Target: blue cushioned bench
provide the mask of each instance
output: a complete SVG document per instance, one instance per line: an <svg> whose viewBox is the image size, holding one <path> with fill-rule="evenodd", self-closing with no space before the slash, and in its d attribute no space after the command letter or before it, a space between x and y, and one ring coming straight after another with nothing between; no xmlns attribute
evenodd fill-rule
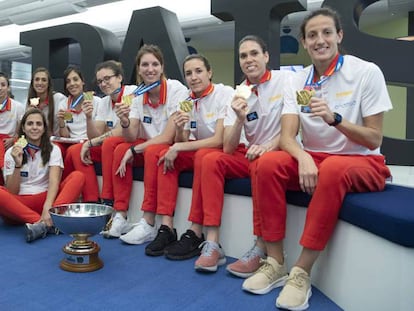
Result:
<svg viewBox="0 0 414 311"><path fill-rule="evenodd" d="M359 193L351 193L346 196L339 217L340 219L400 245L408 247L414 247L414 205L412 201L414 200L414 188L388 184L383 192ZM245 196L251 196L251 192L250 179L246 178L238 179L228 180L225 185L224 193ZM287 194L287 202L290 204L305 207L309 206L310 196L301 192L288 191ZM193 176L192 172L184 172L180 175L179 182L180 187L191 188L192 184ZM143 168L134 168L134 180L143 181ZM95 164L97 175L101 174L100 164Z"/></svg>

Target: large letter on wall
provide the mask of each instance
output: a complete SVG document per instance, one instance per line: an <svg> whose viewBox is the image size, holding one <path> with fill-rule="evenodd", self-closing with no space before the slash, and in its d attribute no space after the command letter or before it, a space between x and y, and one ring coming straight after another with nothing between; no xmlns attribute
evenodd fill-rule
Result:
<svg viewBox="0 0 414 311"><path fill-rule="evenodd" d="M165 66L164 70L169 78L170 77L183 81L183 76L181 68L184 59L188 53L188 51L181 28L175 13L160 7L154 7L135 11L134 10L131 19L122 50L120 60L124 66L126 80L135 83L135 59L138 49L145 43L158 45L164 53Z"/></svg>
<svg viewBox="0 0 414 311"><path fill-rule="evenodd" d="M120 43L116 36L112 33L106 30L86 24L80 23L73 23L68 24L23 32L20 34L20 44L32 47L32 68L34 69L40 66L48 68L54 80L54 85L56 90L62 90L63 86L63 72L68 65L69 57L69 45L76 42L80 44L81 52L81 69L86 80L88 90L94 87L90 84L94 77L95 64L107 59L117 59L121 48Z"/></svg>
<svg viewBox="0 0 414 311"><path fill-rule="evenodd" d="M404 86L414 86L414 44L410 42L375 37L362 32L358 29L359 19L364 9L379 0L356 0L350 1L330 0L326 0L322 6L327 6L335 9L340 15L343 23L344 35L344 47L347 52L377 64L382 70L388 84ZM403 140L386 137L384 137L382 148L382 153L386 155L388 164L407 165L414 165L414 140ZM406 114L407 123L414 119L414 116ZM413 105L409 101L406 105Z"/></svg>
<svg viewBox="0 0 414 311"><path fill-rule="evenodd" d="M282 18L291 13L304 10L304 8L298 0L262 0L258 1L246 0L211 0L211 11L213 15L224 21L235 21L235 45L234 49L235 57L234 69L235 75L235 84L238 84L242 78L242 74L238 62L238 43L244 36L249 34L258 35L267 43L270 56L270 68L278 69L280 66L280 25Z"/></svg>

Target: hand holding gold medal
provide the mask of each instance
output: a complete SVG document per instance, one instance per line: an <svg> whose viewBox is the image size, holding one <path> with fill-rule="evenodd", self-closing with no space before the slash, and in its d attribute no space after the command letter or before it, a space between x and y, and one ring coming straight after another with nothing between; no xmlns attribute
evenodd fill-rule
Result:
<svg viewBox="0 0 414 311"><path fill-rule="evenodd" d="M23 148L24 148L28 145L28 141L26 139L24 135L22 135L15 143L15 145L17 145Z"/></svg>
<svg viewBox="0 0 414 311"><path fill-rule="evenodd" d="M311 111L311 109L309 106L311 98L316 94L315 90L313 89L302 89L304 90L296 91L297 104L301 106L301 112L308 113L312 112Z"/></svg>
<svg viewBox="0 0 414 311"><path fill-rule="evenodd" d="M65 111L63 117L63 118L65 121L69 121L72 120L72 116L73 117L71 112L69 111Z"/></svg>

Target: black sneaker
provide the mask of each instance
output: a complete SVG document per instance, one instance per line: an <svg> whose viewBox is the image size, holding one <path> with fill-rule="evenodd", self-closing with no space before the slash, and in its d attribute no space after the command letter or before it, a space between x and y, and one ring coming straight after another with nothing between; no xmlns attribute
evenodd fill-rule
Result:
<svg viewBox="0 0 414 311"><path fill-rule="evenodd" d="M164 254L164 251L167 246L176 241L177 241L177 236L176 229L171 230L168 226L164 225L161 225L160 229L159 227L158 233L156 237L151 243L146 246L145 250L145 254L151 256L160 256Z"/></svg>
<svg viewBox="0 0 414 311"><path fill-rule="evenodd" d="M29 243L37 239L41 238L45 238L48 232L48 228L44 222L40 222L32 224L28 223L25 224L26 234L26 241Z"/></svg>
<svg viewBox="0 0 414 311"><path fill-rule="evenodd" d="M165 250L165 254L166 258L173 260L180 260L189 259L196 256L200 255L201 251L200 244L205 241L203 233L200 239L192 230L188 229L181 237L180 240L168 246Z"/></svg>

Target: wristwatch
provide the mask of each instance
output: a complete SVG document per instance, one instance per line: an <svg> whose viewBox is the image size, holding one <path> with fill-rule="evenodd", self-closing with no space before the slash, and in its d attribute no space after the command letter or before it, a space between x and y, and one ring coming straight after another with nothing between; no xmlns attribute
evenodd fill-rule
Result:
<svg viewBox="0 0 414 311"><path fill-rule="evenodd" d="M336 126L342 122L342 116L339 114L335 112L333 113L334 117L334 122L330 123L327 124L330 126Z"/></svg>

